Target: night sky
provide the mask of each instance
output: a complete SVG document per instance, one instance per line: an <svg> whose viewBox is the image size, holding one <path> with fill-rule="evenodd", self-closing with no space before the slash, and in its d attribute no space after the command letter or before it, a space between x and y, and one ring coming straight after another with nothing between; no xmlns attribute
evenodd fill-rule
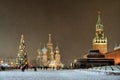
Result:
<svg viewBox="0 0 120 80"><path fill-rule="evenodd" d="M47 43L48 39L48 34L51 33L52 35L53 42L56 46L57 42L59 46L61 51L62 61L63 63L68 64L76 58L80 58L85 53L92 49L92 41L95 35L95 27L97 19L97 11L100 10L102 14L101 15L102 20L104 27L104 32L108 39L108 47L109 51L112 51L115 45L115 44L120 43L120 35L119 37L120 31L120 0L0 0L0 58L16 58L20 40L20 34L24 34L26 45L26 46L29 56L30 59L35 59L37 54L37 49L40 48L40 41L42 44Z"/></svg>

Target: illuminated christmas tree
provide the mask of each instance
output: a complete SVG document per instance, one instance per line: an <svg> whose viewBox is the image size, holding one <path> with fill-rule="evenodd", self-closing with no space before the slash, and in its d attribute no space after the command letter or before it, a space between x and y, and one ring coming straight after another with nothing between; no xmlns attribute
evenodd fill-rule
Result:
<svg viewBox="0 0 120 80"><path fill-rule="evenodd" d="M27 51L25 47L25 44L24 37L25 36L21 35L20 45L19 46L18 53L17 57L16 62L17 67L21 67L28 66L28 58Z"/></svg>

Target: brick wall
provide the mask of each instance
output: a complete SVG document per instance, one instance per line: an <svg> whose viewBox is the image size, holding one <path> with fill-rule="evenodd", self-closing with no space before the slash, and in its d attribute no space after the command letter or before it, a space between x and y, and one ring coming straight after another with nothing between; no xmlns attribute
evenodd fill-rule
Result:
<svg viewBox="0 0 120 80"><path fill-rule="evenodd" d="M112 59L114 59L115 63L115 65L120 64L120 49L116 50L113 51L109 52L108 51L105 55L105 58Z"/></svg>

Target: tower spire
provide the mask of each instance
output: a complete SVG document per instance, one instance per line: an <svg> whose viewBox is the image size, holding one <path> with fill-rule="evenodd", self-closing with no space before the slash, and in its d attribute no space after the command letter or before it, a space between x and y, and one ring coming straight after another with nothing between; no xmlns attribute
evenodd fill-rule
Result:
<svg viewBox="0 0 120 80"><path fill-rule="evenodd" d="M37 51L39 53L37 54L42 54L42 46L41 45L42 43L40 41L40 49L39 47Z"/></svg>
<svg viewBox="0 0 120 80"><path fill-rule="evenodd" d="M101 13L102 12L98 11L98 19L97 23L100 24L101 24L101 16L100 18Z"/></svg>
<svg viewBox="0 0 120 80"><path fill-rule="evenodd" d="M60 51L58 44L58 42L55 49L56 53L59 53Z"/></svg>
<svg viewBox="0 0 120 80"><path fill-rule="evenodd" d="M55 49L58 50L59 50L59 49L58 42Z"/></svg>
<svg viewBox="0 0 120 80"><path fill-rule="evenodd" d="M52 43L51 34L49 34L48 43Z"/></svg>
<svg viewBox="0 0 120 80"><path fill-rule="evenodd" d="M96 25L96 29L103 29L103 26L101 18L101 13L102 12L98 11L98 17Z"/></svg>
<svg viewBox="0 0 120 80"><path fill-rule="evenodd" d="M46 53L47 51L47 49L44 43L44 48L42 50L43 53Z"/></svg>
<svg viewBox="0 0 120 80"><path fill-rule="evenodd" d="M48 52L51 52L53 49L53 45L51 35L50 33L48 36L48 43L47 44Z"/></svg>

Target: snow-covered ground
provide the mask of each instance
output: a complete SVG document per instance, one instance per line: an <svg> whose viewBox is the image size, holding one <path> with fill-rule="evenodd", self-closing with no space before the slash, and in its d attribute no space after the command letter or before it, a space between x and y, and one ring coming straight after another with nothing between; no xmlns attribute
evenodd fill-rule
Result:
<svg viewBox="0 0 120 80"><path fill-rule="evenodd" d="M11 71L0 71L0 80L120 80L120 75L108 75L104 73L100 72L96 72L87 70L37 70L36 72L33 70L26 70L23 72L20 70L15 70Z"/></svg>

